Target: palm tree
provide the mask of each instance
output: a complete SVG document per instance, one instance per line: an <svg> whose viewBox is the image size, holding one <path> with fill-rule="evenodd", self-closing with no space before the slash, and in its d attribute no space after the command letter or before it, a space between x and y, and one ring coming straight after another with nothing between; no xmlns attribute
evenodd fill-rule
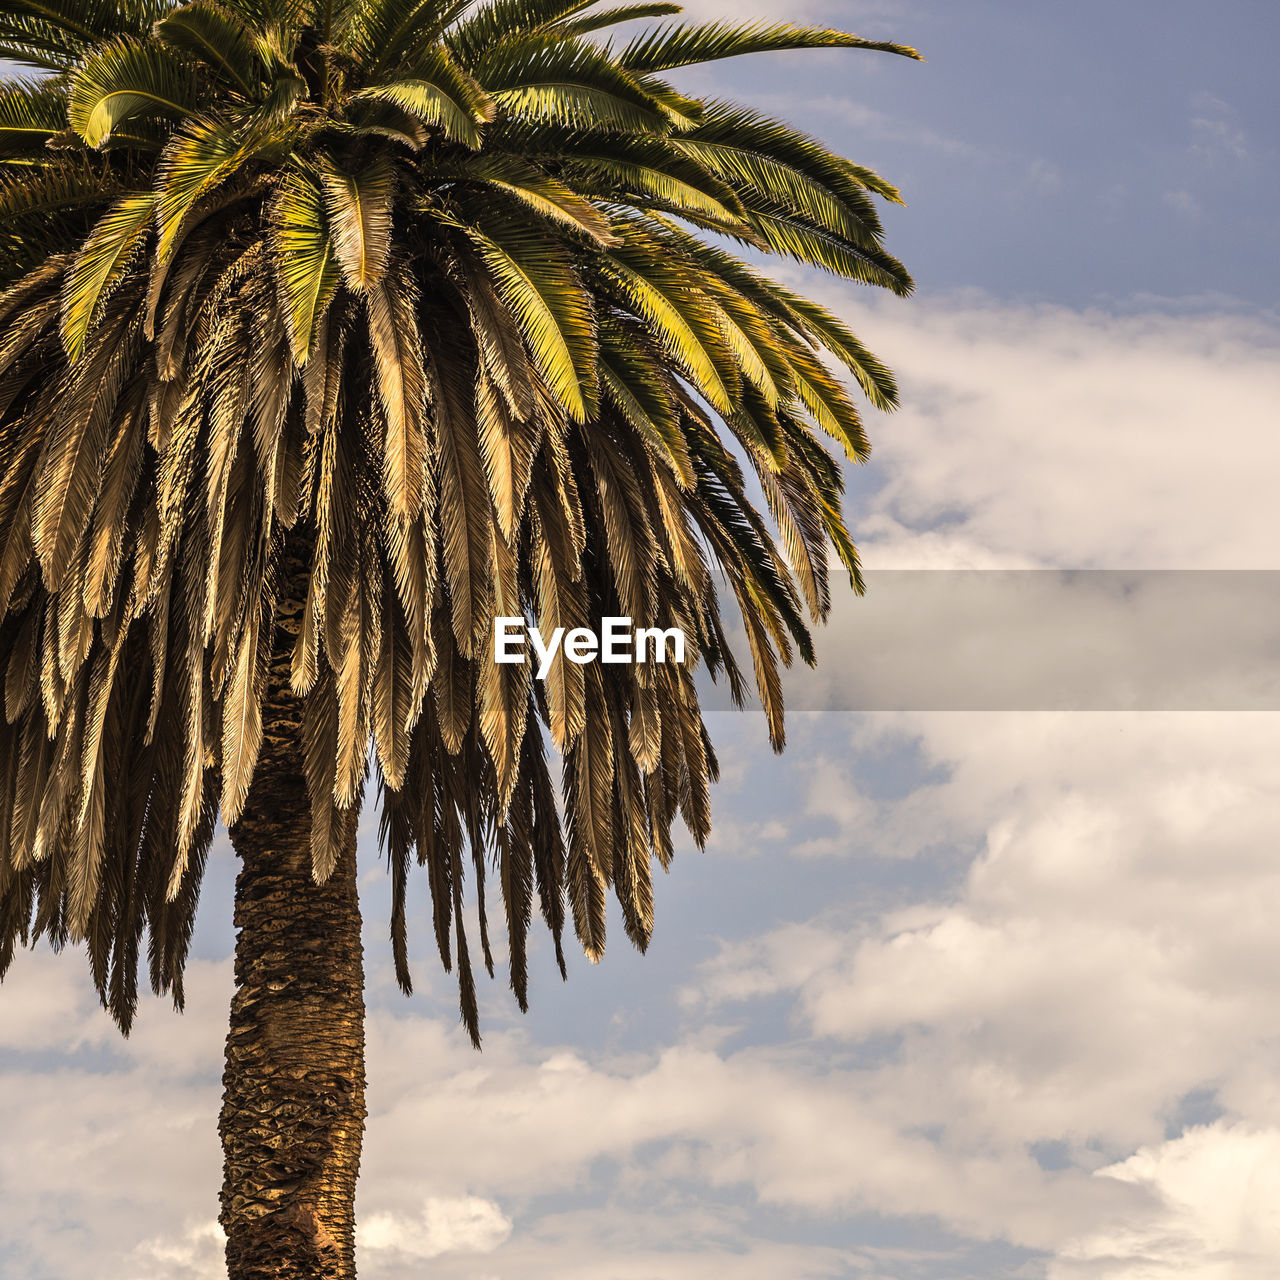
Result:
<svg viewBox="0 0 1280 1280"><path fill-rule="evenodd" d="M897 201L895 189L796 130L739 105L687 97L664 73L748 52L816 48L911 49L787 25L656 25L629 39L604 37L615 24L679 12L667 2L599 9L592 0L10 0L0 16L0 56L27 69L0 87L0 642L5 718L0 730L0 976L19 942L84 943L100 999L126 1034L135 1013L143 937L151 987L183 1007L182 975L206 856L220 816L237 852L235 989L224 1079L222 1220L231 1277L353 1277L353 1200L364 1116L362 967L354 832L372 767L393 891L391 935L399 984L410 991L405 919L410 866L426 869L441 963L457 972L462 1020L478 1046L477 1006L462 902L469 874L490 976L485 879L498 878L516 1002L526 1009L526 935L537 902L563 970L564 907L589 958L602 955L610 887L629 937L643 951L652 931L651 857L668 867L677 813L701 846L710 831L708 788L718 769L691 677L700 662L742 702L748 687L727 642L719 596L733 593L774 748L784 745L779 664L814 656L807 627L829 609L829 546L861 586L841 507L842 473L821 437L861 461L868 447L839 363L877 408L895 404L893 377L837 318L724 248L724 241L906 294L911 280L884 248L874 198ZM524 615L546 632L621 615L687 633L686 665L553 665L546 682L492 658L494 618ZM562 785L553 782L547 748L563 758Z"/></svg>

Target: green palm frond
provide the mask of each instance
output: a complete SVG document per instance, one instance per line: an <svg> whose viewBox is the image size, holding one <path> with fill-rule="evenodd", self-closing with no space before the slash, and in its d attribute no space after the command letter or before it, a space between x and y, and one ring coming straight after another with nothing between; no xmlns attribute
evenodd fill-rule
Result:
<svg viewBox="0 0 1280 1280"><path fill-rule="evenodd" d="M274 240L280 284L285 301L285 316L296 362L304 366L311 352L316 329L338 289L341 275L325 219L322 193L314 181L304 174L291 174L281 187L273 206Z"/></svg>
<svg viewBox="0 0 1280 1280"><path fill-rule="evenodd" d="M699 25L669 24L637 37L621 52L619 62L632 71L652 72L750 54L791 50L834 48L856 48L888 52L916 59L921 56L912 48L894 43L870 41L835 30L766 23L743 24L717 22Z"/></svg>
<svg viewBox="0 0 1280 1280"><path fill-rule="evenodd" d="M82 41L68 35L49 23L20 14L0 14L0 57L20 67L42 71L64 72L74 65L83 48Z"/></svg>
<svg viewBox="0 0 1280 1280"><path fill-rule="evenodd" d="M0 173L0 217L7 228L20 219L31 217L48 217L88 206L101 206L110 201L116 185L112 174L87 165L71 164L46 166L35 174L20 172Z"/></svg>
<svg viewBox="0 0 1280 1280"><path fill-rule="evenodd" d="M609 27L646 18L670 16L682 12L681 4L665 2L623 4L614 8L585 12L561 19L555 23L556 30L566 36L575 36L599 31Z"/></svg>
<svg viewBox="0 0 1280 1280"><path fill-rule="evenodd" d="M667 359L687 377L701 394L721 413L732 413L732 395L726 381L729 361L718 359L714 351L708 349L708 337L714 326L707 321L697 289L681 273L669 269L657 258L635 249L624 255L615 251L597 266L603 283L619 302L641 319L662 345Z"/></svg>
<svg viewBox="0 0 1280 1280"><path fill-rule="evenodd" d="M686 156L729 184L740 199L753 205L766 204L789 209L825 232L855 243L873 243L880 230L879 221L871 221L862 208L852 208L822 184L791 167L747 148L714 144L692 136L674 140L673 144Z"/></svg>
<svg viewBox="0 0 1280 1280"><path fill-rule="evenodd" d="M201 201L235 173L265 143L251 131L238 130L217 122L195 119L176 133L161 155L156 174L158 192L156 215L159 234L157 255L159 263L165 263L174 250L184 226Z"/></svg>
<svg viewBox="0 0 1280 1280"><path fill-rule="evenodd" d="M898 389L892 372L865 347L839 318L820 305L763 276L717 246L705 243L672 224L665 224L660 231L660 237L673 251L685 255L713 271L782 327L781 333L793 342L797 335L803 342L819 345L835 357L853 373L862 391L876 408L887 411L898 407Z"/></svg>
<svg viewBox="0 0 1280 1280"><path fill-rule="evenodd" d="M446 138L476 150L481 146L480 126L493 118L493 106L475 83L458 71L455 76L439 76L445 85L423 78L399 80L358 90L352 97L352 101L389 103L401 108L426 126L440 130Z"/></svg>
<svg viewBox="0 0 1280 1280"><path fill-rule="evenodd" d="M0 56L13 58L17 62L58 71L70 70L88 50L115 36L126 35L142 36L149 30L165 6L146 0L59 0L14 0L0 16Z"/></svg>
<svg viewBox="0 0 1280 1280"><path fill-rule="evenodd" d="M633 351L615 344L601 362L602 388L615 411L640 433L649 447L655 451L672 470L685 488L693 483L690 461L680 433L672 399L663 395L645 375L652 370L641 366L638 377Z"/></svg>
<svg viewBox="0 0 1280 1280"><path fill-rule="evenodd" d="M449 44L467 66L478 62L488 53L498 47L524 43L592 7L599 0L485 0L453 25L446 36Z"/></svg>
<svg viewBox="0 0 1280 1280"><path fill-rule="evenodd" d="M334 124L333 132L363 137L386 139L411 152L418 152L428 146L433 136L418 116L391 103L364 100L350 103L345 119Z"/></svg>
<svg viewBox="0 0 1280 1280"><path fill-rule="evenodd" d="M32 173L21 168L7 173L0 169L0 262L6 281L18 279L24 271L37 269L51 254L76 252L82 239L94 225L97 216L119 190L115 176L88 165L71 163L44 167Z"/></svg>
<svg viewBox="0 0 1280 1280"><path fill-rule="evenodd" d="M865 247L819 227L813 227L781 206L770 209L760 207L748 211L748 221L760 238L776 253L855 281L888 289L900 296L909 296L914 286L904 266L885 251L876 247Z"/></svg>
<svg viewBox="0 0 1280 1280"><path fill-rule="evenodd" d="M120 124L138 115L156 115L177 120L192 114L196 105L196 89L190 68L161 45L131 37L119 37L96 46L71 77L68 116L71 127L91 146L98 147L106 143Z"/></svg>
<svg viewBox="0 0 1280 1280"><path fill-rule="evenodd" d="M0 90L0 157L22 155L35 151L38 155L47 140L64 131L67 126L66 88L61 84L32 80L15 82Z"/></svg>
<svg viewBox="0 0 1280 1280"><path fill-rule="evenodd" d="M575 183L598 199L644 207L661 209L742 238L752 238L739 197L731 186L679 149L677 140L642 141L621 137L591 139L565 157L566 170Z"/></svg>
<svg viewBox="0 0 1280 1280"><path fill-rule="evenodd" d="M505 304L516 319L523 338L548 385L568 413L579 422L586 420L593 397L595 345L590 300L573 270L569 258L543 235L507 222L488 220L481 227L465 227L465 232L474 243Z"/></svg>
<svg viewBox="0 0 1280 1280"><path fill-rule="evenodd" d="M182 6L168 13L155 27L156 35L166 43L195 57L227 78L231 86L241 94L248 95L253 91L262 72L253 34L242 18L212 0L188 0Z"/></svg>
<svg viewBox="0 0 1280 1280"><path fill-rule="evenodd" d="M379 79L395 78L395 74L413 65L415 56L425 50L429 53L439 47L442 31L466 10L472 0L355 0L351 3L339 4L323 0L321 26L326 39L333 39L345 50L376 68Z"/></svg>
<svg viewBox="0 0 1280 1280"><path fill-rule="evenodd" d="M256 31L260 51L269 58L273 49L276 56L286 56L283 46L291 41L308 22L315 10L312 0L221 0L224 6L238 15Z"/></svg>
<svg viewBox="0 0 1280 1280"><path fill-rule="evenodd" d="M69 358L74 362L80 358L91 326L111 291L137 256L150 230L155 206L155 193L147 191L125 196L106 213L88 237L78 258L68 275L63 297L62 336Z"/></svg>
<svg viewBox="0 0 1280 1280"><path fill-rule="evenodd" d="M663 132L667 124L659 103L602 50L585 41L545 39L492 47L481 54L470 68L506 115L525 122L557 124L573 128L611 129L640 132Z"/></svg>
<svg viewBox="0 0 1280 1280"><path fill-rule="evenodd" d="M870 193L901 204L899 193L875 174L832 153L819 141L790 126L740 106L711 101L698 128L685 139L702 164L726 171L726 178L752 184L773 199L793 200L797 182L801 180L838 201L865 236L878 237L882 228Z"/></svg>
<svg viewBox="0 0 1280 1280"><path fill-rule="evenodd" d="M56 4L47 0L11 0L7 9L53 23L88 44L97 44L114 35L125 34L141 35L149 29L166 7L163 0L57 0Z"/></svg>

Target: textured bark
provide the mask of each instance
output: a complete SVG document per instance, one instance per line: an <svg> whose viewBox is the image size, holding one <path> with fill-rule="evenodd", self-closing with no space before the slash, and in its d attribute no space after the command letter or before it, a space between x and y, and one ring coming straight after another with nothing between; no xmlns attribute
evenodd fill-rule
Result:
<svg viewBox="0 0 1280 1280"><path fill-rule="evenodd" d="M309 842L310 816L301 745L301 704L289 691L287 627L276 638L265 704L263 749L242 816L230 833L242 864L236 887L235 993L231 1011L220 1126L225 1161L220 1220L228 1236L226 1254L230 1280L352 1280L355 1276L353 1207L365 1116L363 962L356 878L355 821L332 878L319 887L313 882Z"/></svg>

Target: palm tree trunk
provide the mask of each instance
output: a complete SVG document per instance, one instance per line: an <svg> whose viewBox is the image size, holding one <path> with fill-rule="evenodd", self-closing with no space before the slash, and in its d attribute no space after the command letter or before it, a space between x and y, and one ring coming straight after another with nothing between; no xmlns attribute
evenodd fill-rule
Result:
<svg viewBox="0 0 1280 1280"><path fill-rule="evenodd" d="M365 1116L363 961L356 875L355 822L331 879L317 886L311 875L310 812L300 741L301 703L290 693L288 652L292 642L287 621L278 633L265 701L263 750L245 807L230 836L242 863L236 886L235 992L227 1044L220 1131L225 1159L220 1221L227 1235L228 1280L354 1280L354 1200Z"/></svg>

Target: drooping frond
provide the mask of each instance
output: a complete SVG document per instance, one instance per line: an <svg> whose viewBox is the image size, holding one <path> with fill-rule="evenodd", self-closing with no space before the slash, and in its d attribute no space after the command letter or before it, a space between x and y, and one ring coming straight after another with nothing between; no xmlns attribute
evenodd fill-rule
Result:
<svg viewBox="0 0 1280 1280"><path fill-rule="evenodd" d="M367 292L381 282L386 270L391 248L391 218L395 179L392 166L384 157L379 158L353 172L344 172L332 163L325 163L320 175L334 252L348 286L359 292Z"/></svg>
<svg viewBox="0 0 1280 1280"><path fill-rule="evenodd" d="M72 362L80 357L89 330L113 287L118 283L141 248L149 231L155 205L155 197L151 191L143 191L125 197L114 205L92 231L68 276L63 302L63 341Z"/></svg>
<svg viewBox="0 0 1280 1280"><path fill-rule="evenodd" d="M91 148L106 144L120 127L133 118L156 116L179 120L193 113L197 101L190 67L164 45L122 36L94 48L72 76L68 110L68 123Z"/></svg>
<svg viewBox="0 0 1280 1280"><path fill-rule="evenodd" d="M253 93L262 75L263 67L252 29L236 14L212 0L189 0L167 14L156 26L156 32L165 43L198 59L226 79L229 88L247 97Z"/></svg>
<svg viewBox="0 0 1280 1280"><path fill-rule="evenodd" d="M669 867L677 819L705 845L718 766L693 677L703 667L741 706L753 685L775 748L785 741L782 668L815 658L809 628L829 612L834 556L862 586L836 456L867 457L860 401L893 408L894 378L839 318L736 255L744 247L905 294L910 277L884 247L879 205L900 199L894 187L781 121L682 90L666 71L743 54L806 49L910 49L782 23L663 24L624 42L615 26L677 13L675 4L592 0L59 0L15 0L0 17L0 56L55 74L0 85L0 977L20 941L84 942L102 1002L129 1027L144 939L151 985L181 1003L183 966L214 823L236 823L274 734L297 733L308 799L313 875L325 879L353 834L372 765L392 889L391 935L397 980L409 991L409 878L422 868L440 961L457 976L462 1019L479 1042L473 945L493 973L490 915L505 920L513 995L528 1005L527 937L537 901L563 974L562 933L569 923L592 960L604 951L611 894L628 938L643 950L653 934L652 858ZM558 648L543 670L495 661L495 630L516 618L551 637L629 615L635 626L685 634L685 661L581 665ZM733 614L746 634L742 656L730 646ZM278 721L282 687L297 715ZM474 894L479 943L465 927Z"/></svg>
<svg viewBox="0 0 1280 1280"><path fill-rule="evenodd" d="M299 366L304 366L311 352L316 330L339 286L340 272L324 212L322 192L309 174L293 173L281 184L274 207L274 244L287 324L292 341L294 357Z"/></svg>

